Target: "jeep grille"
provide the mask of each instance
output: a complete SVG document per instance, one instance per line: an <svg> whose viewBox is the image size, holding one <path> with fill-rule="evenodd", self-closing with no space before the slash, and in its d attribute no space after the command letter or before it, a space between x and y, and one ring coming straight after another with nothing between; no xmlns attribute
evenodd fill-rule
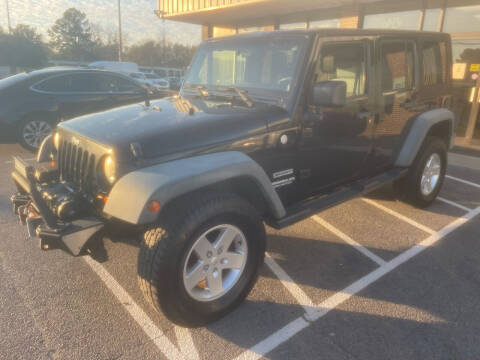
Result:
<svg viewBox="0 0 480 360"><path fill-rule="evenodd" d="M88 152L81 147L66 141L61 141L58 151L58 164L61 180L72 183L77 190L86 191L88 192L92 190L92 186L95 178L95 155Z"/></svg>

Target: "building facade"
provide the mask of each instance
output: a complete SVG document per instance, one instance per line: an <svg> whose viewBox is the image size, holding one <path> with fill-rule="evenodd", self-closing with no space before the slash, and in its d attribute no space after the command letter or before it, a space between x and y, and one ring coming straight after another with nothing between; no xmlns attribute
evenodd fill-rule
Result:
<svg viewBox="0 0 480 360"><path fill-rule="evenodd" d="M202 25L202 38L223 36L252 31L268 31L286 29L326 28L330 27L343 28L376 28L399 29L447 32L451 34L454 69L454 79L455 111L460 121L456 134L461 137L480 139L480 127L477 114L471 115L472 88L475 84L472 78L473 74L480 72L480 0L384 0L380 1L370 0L190 0L158 0L158 15L166 19ZM467 130L470 119L474 126Z"/></svg>

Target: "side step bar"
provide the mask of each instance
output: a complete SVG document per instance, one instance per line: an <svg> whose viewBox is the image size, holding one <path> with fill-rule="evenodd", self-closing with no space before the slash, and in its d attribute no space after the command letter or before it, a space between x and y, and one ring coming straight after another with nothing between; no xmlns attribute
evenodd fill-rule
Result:
<svg viewBox="0 0 480 360"><path fill-rule="evenodd" d="M281 229L288 226L305 219L321 211L329 208L351 199L373 191L406 175L408 169L402 168L396 168L374 177L363 182L359 182L347 187L326 195L319 196L287 208L287 215L280 219L267 219L267 224L272 227L277 229Z"/></svg>

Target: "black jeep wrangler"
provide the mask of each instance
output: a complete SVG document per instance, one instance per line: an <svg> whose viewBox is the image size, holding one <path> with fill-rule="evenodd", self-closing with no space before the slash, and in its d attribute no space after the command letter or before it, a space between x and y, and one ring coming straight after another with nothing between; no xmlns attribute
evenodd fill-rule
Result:
<svg viewBox="0 0 480 360"><path fill-rule="evenodd" d="M62 248L75 255L83 254L107 223L122 221L143 235L138 261L138 282L148 301L177 324L196 326L215 320L235 308L251 290L264 259L265 241L264 222L275 228L283 228L327 208L392 182L403 198L421 207L431 204L441 188L447 164L447 153L454 135L454 116L450 109L451 42L447 34L422 32L330 29L306 31L283 31L242 35L204 41L196 54L179 95L158 101L126 106L60 123L53 135L44 141L33 165L16 158L12 175L19 192L12 196L15 211L28 226L29 234L38 237L42 249Z"/></svg>

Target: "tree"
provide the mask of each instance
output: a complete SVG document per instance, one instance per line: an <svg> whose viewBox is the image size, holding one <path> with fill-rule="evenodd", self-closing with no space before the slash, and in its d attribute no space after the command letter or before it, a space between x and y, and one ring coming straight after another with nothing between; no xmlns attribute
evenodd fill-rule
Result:
<svg viewBox="0 0 480 360"><path fill-rule="evenodd" d="M81 60L85 61L92 60L92 50L96 43L92 39L92 33L88 19L86 18L86 14L74 8L70 8L64 12L63 16L59 18L48 32L50 39L50 46L61 56L67 59L81 61Z"/></svg>
<svg viewBox="0 0 480 360"><path fill-rule="evenodd" d="M14 28L12 30L12 35L14 35L28 40L33 43L37 44L41 44L42 42L42 37L41 35L37 33L36 29L30 26L23 24L19 24Z"/></svg>
<svg viewBox="0 0 480 360"><path fill-rule="evenodd" d="M140 65L151 66L182 67L188 66L196 50L196 47L177 44L165 44L152 41L148 41L142 44L132 46L126 51L126 56L129 61L134 61Z"/></svg>
<svg viewBox="0 0 480 360"><path fill-rule="evenodd" d="M17 67L27 69L42 67L46 65L47 61L47 54L45 46L40 43L35 43L31 40L19 35L11 34L0 34L0 65L10 66L11 72L15 72Z"/></svg>

